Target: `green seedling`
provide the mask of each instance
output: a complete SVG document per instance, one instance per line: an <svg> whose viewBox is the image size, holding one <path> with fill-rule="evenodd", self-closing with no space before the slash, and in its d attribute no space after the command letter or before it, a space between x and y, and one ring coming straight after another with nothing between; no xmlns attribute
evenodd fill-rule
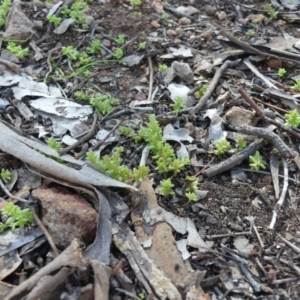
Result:
<svg viewBox="0 0 300 300"><path fill-rule="evenodd" d="M25 209L21 209L16 205L10 202L7 202L4 207L4 208L1 213L2 216L6 216L7 219L4 223L0 222L0 232L2 232L7 229L9 228L14 232L17 228L24 229L25 225L26 225L33 222L34 218L33 219L33 214L30 209L26 208Z"/></svg>
<svg viewBox="0 0 300 300"><path fill-rule="evenodd" d="M89 94L83 91L76 91L74 94L74 95L76 99L81 101L85 101L89 100Z"/></svg>
<svg viewBox="0 0 300 300"><path fill-rule="evenodd" d="M78 11L71 11L70 13L70 17L74 19L76 24L82 25L86 24L85 21L85 16L82 12Z"/></svg>
<svg viewBox="0 0 300 300"><path fill-rule="evenodd" d="M142 2L140 1L142 0L130 0L130 2L131 6L135 7L136 6L140 6Z"/></svg>
<svg viewBox="0 0 300 300"><path fill-rule="evenodd" d="M117 147L114 152L110 155L105 155L101 160L92 150L87 153L86 159L101 170L101 171L105 173L112 178L124 182L128 182L134 180L137 182L141 182L148 174L149 168L145 166L141 166L137 169L131 170L125 165L122 164L122 160L121 155L125 148L122 147Z"/></svg>
<svg viewBox="0 0 300 300"><path fill-rule="evenodd" d="M291 127L295 127L297 128L300 124L300 116L297 110L298 109L296 109L289 111L289 113L287 114L285 114L286 123L284 124Z"/></svg>
<svg viewBox="0 0 300 300"><path fill-rule="evenodd" d="M4 26L6 21L6 18L9 12L11 5L11 1L9 0L4 0L1 2L0 11L0 28Z"/></svg>
<svg viewBox="0 0 300 300"><path fill-rule="evenodd" d="M17 58L22 59L28 56L29 54L29 48L23 48L19 45L18 47L14 42L8 42L7 50L8 50L16 56Z"/></svg>
<svg viewBox="0 0 300 300"><path fill-rule="evenodd" d="M142 292L138 294L138 297L142 300L146 299L146 295L145 291L142 291Z"/></svg>
<svg viewBox="0 0 300 300"><path fill-rule="evenodd" d="M79 52L78 59L77 67L78 66L84 66L88 64L92 61L91 57L89 57L87 53L83 52Z"/></svg>
<svg viewBox="0 0 300 300"><path fill-rule="evenodd" d="M162 72L166 71L168 67L166 67L168 66L164 64L160 64L158 67L158 71L161 72Z"/></svg>
<svg viewBox="0 0 300 300"><path fill-rule="evenodd" d="M119 129L120 134L125 136L126 137L133 137L135 135L135 131L130 127L124 126L120 126Z"/></svg>
<svg viewBox="0 0 300 300"><path fill-rule="evenodd" d="M292 89L296 91L300 91L300 79L297 79L296 82L292 87Z"/></svg>
<svg viewBox="0 0 300 300"><path fill-rule="evenodd" d="M177 96L174 101L175 102L169 105L172 107L173 113L177 115L180 111L186 107L183 103L184 100L183 97Z"/></svg>
<svg viewBox="0 0 300 300"><path fill-rule="evenodd" d="M281 77L285 76L286 72L285 68L279 68L278 73L277 73L279 77Z"/></svg>
<svg viewBox="0 0 300 300"><path fill-rule="evenodd" d="M87 47L87 51L92 54L98 54L101 50L101 41L99 40L93 40L90 45L91 46Z"/></svg>
<svg viewBox="0 0 300 300"><path fill-rule="evenodd" d="M72 11L81 11L87 7L87 3L84 1L80 0L76 0L72 5L70 9Z"/></svg>
<svg viewBox="0 0 300 300"><path fill-rule="evenodd" d="M240 150L244 149L247 145L247 143L244 138L238 138L236 142L237 145L239 150Z"/></svg>
<svg viewBox="0 0 300 300"><path fill-rule="evenodd" d="M146 47L146 42L141 42L141 44L140 42L138 46L139 50L144 50Z"/></svg>
<svg viewBox="0 0 300 300"><path fill-rule="evenodd" d="M139 166L138 168L134 168L132 172L132 178L135 182L139 183L143 181L147 176L149 173L149 167L145 166Z"/></svg>
<svg viewBox="0 0 300 300"><path fill-rule="evenodd" d="M258 19L253 19L252 22L252 23L256 25L261 21Z"/></svg>
<svg viewBox="0 0 300 300"><path fill-rule="evenodd" d="M267 12L271 20L273 20L277 19L278 16L278 12L275 11L271 5L272 4L265 4L263 7Z"/></svg>
<svg viewBox="0 0 300 300"><path fill-rule="evenodd" d="M1 172L1 174L0 175L2 180L6 183L11 180L12 173L7 169L3 169L2 167Z"/></svg>
<svg viewBox="0 0 300 300"><path fill-rule="evenodd" d="M138 133L141 139L145 140L148 144L150 149L154 154L152 158L156 161L156 166L157 164L156 170L160 173L173 172L175 175L188 165L190 164L189 158L176 158L175 153L172 147L167 143L163 137L162 133L162 129L160 128L159 124L156 119L155 115L149 115L149 121L146 126L141 127Z"/></svg>
<svg viewBox="0 0 300 300"><path fill-rule="evenodd" d="M104 115L112 111L113 110L113 106L116 106L120 104L120 103L119 99L111 97L110 95L99 93L96 94L91 96L90 95L89 101L90 105L91 105L95 108L103 115Z"/></svg>
<svg viewBox="0 0 300 300"><path fill-rule="evenodd" d="M164 13L161 15L162 19L167 20L169 18L169 14L168 13Z"/></svg>
<svg viewBox="0 0 300 300"><path fill-rule="evenodd" d="M197 202L198 200L198 199L197 195L193 192L186 192L185 195L187 198L189 202Z"/></svg>
<svg viewBox="0 0 300 300"><path fill-rule="evenodd" d="M263 159L259 152L260 151L256 151L254 156L249 156L249 164L250 168L257 171L261 168L261 169L265 169L266 167L266 163Z"/></svg>
<svg viewBox="0 0 300 300"><path fill-rule="evenodd" d="M198 186L198 181L196 177L194 176L187 176L186 179L186 183L187 181L188 185L186 189L187 192L193 192L197 190L198 189L197 184Z"/></svg>
<svg viewBox="0 0 300 300"><path fill-rule="evenodd" d="M51 137L46 140L47 145L52 149L58 151L62 149L62 148L61 144L57 142L54 138L55 137ZM48 155L42 152L39 152L43 155L54 160L55 161L61 164L64 164L64 160L61 159L54 156Z"/></svg>
<svg viewBox="0 0 300 300"><path fill-rule="evenodd" d="M66 47L62 47L62 54L66 56L72 60L75 61L79 59L80 55L79 51L77 50L72 46L68 46Z"/></svg>
<svg viewBox="0 0 300 300"><path fill-rule="evenodd" d="M171 196L175 195L175 192L173 191L174 185L171 181L171 179L165 179L160 182L160 187L159 192L165 196L166 196L173 195Z"/></svg>
<svg viewBox="0 0 300 300"><path fill-rule="evenodd" d="M214 152L215 155L219 156L224 154L231 149L230 143L225 139L217 142L215 148L216 146L216 150Z"/></svg>
<svg viewBox="0 0 300 300"><path fill-rule="evenodd" d="M292 19L290 17L286 16L284 16L283 19L286 23L291 23L292 21Z"/></svg>
<svg viewBox="0 0 300 300"><path fill-rule="evenodd" d="M247 35L245 36L252 37L255 35L255 31L252 29L248 29L250 30L247 30L245 34Z"/></svg>
<svg viewBox="0 0 300 300"><path fill-rule="evenodd" d="M122 49L121 48L117 48L113 54L113 58L114 57L117 59L121 59L123 57L124 53Z"/></svg>
<svg viewBox="0 0 300 300"><path fill-rule="evenodd" d="M63 19L54 15L51 15L47 17L48 21L53 24L56 29L60 24L62 20Z"/></svg>
<svg viewBox="0 0 300 300"><path fill-rule="evenodd" d="M61 10L60 14L67 17L69 14L71 10L69 9L67 5L63 5Z"/></svg>
<svg viewBox="0 0 300 300"><path fill-rule="evenodd" d="M48 146L52 149L56 150L57 151L61 150L62 147L61 144L56 141L54 137L51 137L47 139L46 142Z"/></svg>
<svg viewBox="0 0 300 300"><path fill-rule="evenodd" d="M202 88L198 88L200 89L194 93L195 98L198 99L199 99L206 93L207 89L207 85L205 84L200 87Z"/></svg>
<svg viewBox="0 0 300 300"><path fill-rule="evenodd" d="M121 45L125 44L125 35L123 34L118 35L118 38L116 39L115 40L116 43L121 46Z"/></svg>
<svg viewBox="0 0 300 300"><path fill-rule="evenodd" d="M89 77L93 74L88 70L87 70L83 72L83 76L85 77Z"/></svg>
<svg viewBox="0 0 300 300"><path fill-rule="evenodd" d="M86 16L83 12L83 10L87 7L87 3L85 1L81 0L75 0L75 1L71 6L69 9L67 5L62 6L61 15L65 16L63 17L69 17L71 18L76 22L74 23L79 25L84 29L88 29L88 26L85 21L86 17Z"/></svg>

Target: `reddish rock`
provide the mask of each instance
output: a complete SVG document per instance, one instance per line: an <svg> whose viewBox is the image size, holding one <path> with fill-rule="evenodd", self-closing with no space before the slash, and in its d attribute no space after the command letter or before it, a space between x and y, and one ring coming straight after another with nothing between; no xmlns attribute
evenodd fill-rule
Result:
<svg viewBox="0 0 300 300"><path fill-rule="evenodd" d="M59 247L66 248L75 237L86 243L90 242L95 238L97 223L97 213L85 199L63 188L47 188L41 187L32 191L32 197L39 202L43 209L43 216L42 221L43 223L49 231L55 243Z"/></svg>
<svg viewBox="0 0 300 300"><path fill-rule="evenodd" d="M282 68L282 61L279 59L270 57L266 59L265 62L267 65L268 66L273 69L277 69Z"/></svg>

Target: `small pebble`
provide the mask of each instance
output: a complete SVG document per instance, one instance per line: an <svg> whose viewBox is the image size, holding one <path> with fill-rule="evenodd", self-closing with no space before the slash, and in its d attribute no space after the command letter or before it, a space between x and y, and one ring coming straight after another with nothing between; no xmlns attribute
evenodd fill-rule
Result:
<svg viewBox="0 0 300 300"><path fill-rule="evenodd" d="M102 43L105 47L110 48L111 46L111 41L107 39L104 39L103 38Z"/></svg>
<svg viewBox="0 0 300 300"><path fill-rule="evenodd" d="M200 36L201 37L202 37L207 41L211 40L213 36L213 31L210 29L205 30Z"/></svg>
<svg viewBox="0 0 300 300"><path fill-rule="evenodd" d="M175 31L176 31L176 35L178 35L178 36L184 33L184 32L183 28L177 27Z"/></svg>
<svg viewBox="0 0 300 300"><path fill-rule="evenodd" d="M162 1L156 0L154 1L153 1L151 5L151 9L153 9L156 13L161 14L163 13L163 6L161 2Z"/></svg>
<svg viewBox="0 0 300 300"><path fill-rule="evenodd" d="M215 14L215 9L210 5L206 5L205 7L205 11L207 15L212 16L216 15Z"/></svg>
<svg viewBox="0 0 300 300"><path fill-rule="evenodd" d="M176 31L171 29L168 29L166 33L168 37L175 37L176 35Z"/></svg>
<svg viewBox="0 0 300 300"><path fill-rule="evenodd" d="M217 16L218 16L219 21L222 21L226 19L227 18L227 14L223 11L219 12Z"/></svg>
<svg viewBox="0 0 300 300"><path fill-rule="evenodd" d="M85 23L90 27L94 24L95 20L92 16L87 16L85 19Z"/></svg>
<svg viewBox="0 0 300 300"><path fill-rule="evenodd" d="M151 24L152 27L157 29L158 27L159 29L160 25L157 21L152 21Z"/></svg>
<svg viewBox="0 0 300 300"><path fill-rule="evenodd" d="M190 25L191 24L191 20L185 17L184 17L180 19L179 22L180 25Z"/></svg>

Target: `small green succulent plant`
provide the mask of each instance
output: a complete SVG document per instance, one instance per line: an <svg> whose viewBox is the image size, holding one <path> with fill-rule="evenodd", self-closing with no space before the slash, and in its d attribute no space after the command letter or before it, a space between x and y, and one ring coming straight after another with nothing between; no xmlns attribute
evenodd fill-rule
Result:
<svg viewBox="0 0 300 300"><path fill-rule="evenodd" d="M251 169L258 171L260 169L266 169L266 163L259 152L260 151L256 151L254 156L249 156L249 165Z"/></svg>
<svg viewBox="0 0 300 300"><path fill-rule="evenodd" d="M24 229L25 225L32 223L34 219L33 214L29 208L22 209L18 206L10 202L7 202L4 207L4 208L1 212L1 216L6 216L6 221L4 222L0 222L0 232L2 232L7 229L10 228L14 232L17 228Z"/></svg>

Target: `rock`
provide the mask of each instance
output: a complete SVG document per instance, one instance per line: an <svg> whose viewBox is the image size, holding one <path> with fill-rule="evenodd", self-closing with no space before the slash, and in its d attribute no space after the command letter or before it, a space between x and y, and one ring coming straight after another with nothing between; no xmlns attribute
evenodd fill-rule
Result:
<svg viewBox="0 0 300 300"><path fill-rule="evenodd" d="M82 10L83 14L85 14L87 16L91 16L93 12L93 9L89 7L87 7Z"/></svg>
<svg viewBox="0 0 300 300"><path fill-rule="evenodd" d="M33 0L31 3L34 8L37 8L42 9L46 7L46 4L44 2L37 0Z"/></svg>
<svg viewBox="0 0 300 300"><path fill-rule="evenodd" d="M171 29L168 29L166 33L167 36L170 37L175 37L176 35L176 31Z"/></svg>
<svg viewBox="0 0 300 300"><path fill-rule="evenodd" d="M151 5L151 9L153 9L156 13L161 14L162 14L163 10L163 6L161 2L161 1L156 0L152 2Z"/></svg>
<svg viewBox="0 0 300 300"><path fill-rule="evenodd" d="M75 237L86 243L91 242L94 238L96 233L97 219L97 213L86 200L82 197L70 192L64 188L49 188L42 187L32 191L32 197L39 202L43 209L43 216L42 221L48 230L57 246L63 248L67 247Z"/></svg>
<svg viewBox="0 0 300 300"><path fill-rule="evenodd" d="M180 25L190 25L192 21L189 19L185 17L184 17L180 19L179 22Z"/></svg>
<svg viewBox="0 0 300 300"><path fill-rule="evenodd" d="M19 63L19 59L13 54L9 51L5 49L4 48L1 52L1 58L8 61L16 63Z"/></svg>
<svg viewBox="0 0 300 300"><path fill-rule="evenodd" d="M94 17L90 16L86 16L85 21L85 22L89 27L93 27L91 26L93 25L95 21Z"/></svg>
<svg viewBox="0 0 300 300"><path fill-rule="evenodd" d="M178 36L183 34L184 33L184 29L180 27L177 27L175 31L176 31L176 35L178 35Z"/></svg>
<svg viewBox="0 0 300 300"><path fill-rule="evenodd" d="M210 29L208 29L204 31L200 36L200 37L205 39L206 41L210 41L213 37L213 31Z"/></svg>
<svg viewBox="0 0 300 300"><path fill-rule="evenodd" d="M223 11L219 12L217 16L218 16L219 21L222 21L226 19L227 18L227 14Z"/></svg>
<svg viewBox="0 0 300 300"><path fill-rule="evenodd" d="M212 16L214 16L216 11L215 10L211 5L206 5L205 7L205 11L207 15Z"/></svg>
<svg viewBox="0 0 300 300"><path fill-rule="evenodd" d="M40 20L34 20L33 22L33 26L35 30L40 31L44 30L43 29L43 22Z"/></svg>
<svg viewBox="0 0 300 300"><path fill-rule="evenodd" d="M189 64L176 61L174 61L171 66L171 67L166 70L165 75L163 79L165 83L169 83L177 76L189 84L192 84L194 81L194 74L189 65Z"/></svg>
<svg viewBox="0 0 300 300"><path fill-rule="evenodd" d="M194 71L194 72L198 74L198 73L205 76L213 73L213 67L212 63L207 60L200 60L196 65Z"/></svg>
<svg viewBox="0 0 300 300"><path fill-rule="evenodd" d="M270 57L266 59L265 58L265 62L267 66L273 69L277 69L282 68L282 61L279 59Z"/></svg>
<svg viewBox="0 0 300 300"><path fill-rule="evenodd" d="M35 32L33 28L33 24L30 20L23 12L18 2L14 2L7 17L5 29L6 29L4 34L3 37L4 40L13 41L18 41L19 43L26 42L32 37Z"/></svg>
<svg viewBox="0 0 300 300"><path fill-rule="evenodd" d="M156 21L155 20L151 22L151 26L156 29L160 27L160 24Z"/></svg>
<svg viewBox="0 0 300 300"><path fill-rule="evenodd" d="M107 39L103 39L102 43L105 47L110 48L111 46L111 41Z"/></svg>
<svg viewBox="0 0 300 300"><path fill-rule="evenodd" d="M239 107L233 106L232 108L227 111L225 115L226 119L226 122L233 126L238 127L242 125L247 125L254 126L257 124L258 118L257 118L255 113L253 112Z"/></svg>
<svg viewBox="0 0 300 300"><path fill-rule="evenodd" d="M245 26L249 23L249 19L247 18L240 18L239 20L238 18L238 23L244 26Z"/></svg>

